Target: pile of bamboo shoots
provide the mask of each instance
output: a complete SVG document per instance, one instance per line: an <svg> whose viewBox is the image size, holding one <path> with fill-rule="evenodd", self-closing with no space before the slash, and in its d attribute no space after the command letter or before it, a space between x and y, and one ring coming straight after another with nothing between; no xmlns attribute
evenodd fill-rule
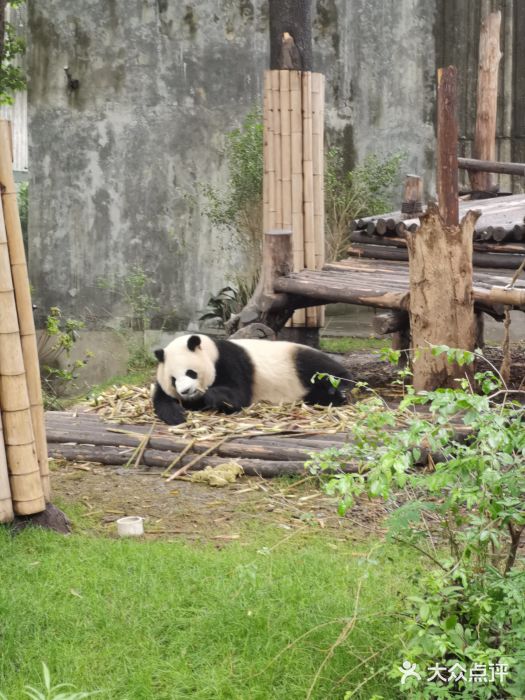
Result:
<svg viewBox="0 0 525 700"><path fill-rule="evenodd" d="M49 474L43 406L36 338L26 259L18 209L16 190L12 168L11 128L8 121L0 120L0 177L1 197L0 218L0 467L0 522L10 522L15 515L29 515L44 511L49 497Z"/></svg>
<svg viewBox="0 0 525 700"><path fill-rule="evenodd" d="M324 75L317 73L288 70L271 70L264 73L264 169L263 192L263 224L265 232L272 229L291 229L293 233L293 271L298 272L306 268L311 270L320 269L324 263L324 168L323 164L324 112ZM323 324L324 307L312 308L296 310L289 325L296 327L317 327Z"/></svg>

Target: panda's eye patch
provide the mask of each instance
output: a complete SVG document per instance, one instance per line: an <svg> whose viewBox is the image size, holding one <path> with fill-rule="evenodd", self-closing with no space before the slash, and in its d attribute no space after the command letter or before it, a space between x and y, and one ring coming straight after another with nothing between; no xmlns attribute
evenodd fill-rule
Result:
<svg viewBox="0 0 525 700"><path fill-rule="evenodd" d="M185 375L193 379L197 379L198 375L194 370L187 370Z"/></svg>

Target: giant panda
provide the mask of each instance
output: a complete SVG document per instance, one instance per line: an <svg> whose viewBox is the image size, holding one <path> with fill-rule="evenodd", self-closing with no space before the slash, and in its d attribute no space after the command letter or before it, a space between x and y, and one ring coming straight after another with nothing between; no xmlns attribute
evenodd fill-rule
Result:
<svg viewBox="0 0 525 700"><path fill-rule="evenodd" d="M264 401L272 403L303 401L313 404L330 405L340 405L346 402L345 395L326 378L310 381L317 372L326 373L349 380L349 374L342 365L320 351L292 342L255 339L217 340L201 334L178 336L164 348L154 351L158 361L157 378L153 395L153 404L156 415L166 423L173 425L183 422L185 418L184 408L192 410L215 410L227 413L233 413L253 403Z"/></svg>

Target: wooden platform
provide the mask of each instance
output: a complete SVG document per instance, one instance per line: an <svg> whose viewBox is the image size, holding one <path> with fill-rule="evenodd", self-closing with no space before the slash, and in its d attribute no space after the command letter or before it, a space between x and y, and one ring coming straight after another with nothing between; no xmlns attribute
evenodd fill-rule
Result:
<svg viewBox="0 0 525 700"><path fill-rule="evenodd" d="M409 298L408 271L408 262L350 258L343 261L325 265L321 271L304 271L277 278L274 285L275 291L312 299L319 303L335 303L340 302L381 308L400 309L408 309ZM497 305L491 298L491 288L496 287L503 288L511 282L513 274L511 270L485 268L474 270L474 299L481 311L493 308L497 311ZM525 279L522 275L516 282L513 288L525 292ZM514 307L525 311L525 303ZM517 267L523 258L517 255Z"/></svg>

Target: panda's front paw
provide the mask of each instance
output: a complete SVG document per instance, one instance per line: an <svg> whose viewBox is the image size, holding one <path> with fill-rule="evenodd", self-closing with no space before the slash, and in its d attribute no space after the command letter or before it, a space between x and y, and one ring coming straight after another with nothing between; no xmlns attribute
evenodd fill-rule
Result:
<svg viewBox="0 0 525 700"><path fill-rule="evenodd" d="M208 410L213 410L228 414L238 412L242 407L236 399L232 392L226 388L214 388L207 391L204 397L204 407Z"/></svg>

